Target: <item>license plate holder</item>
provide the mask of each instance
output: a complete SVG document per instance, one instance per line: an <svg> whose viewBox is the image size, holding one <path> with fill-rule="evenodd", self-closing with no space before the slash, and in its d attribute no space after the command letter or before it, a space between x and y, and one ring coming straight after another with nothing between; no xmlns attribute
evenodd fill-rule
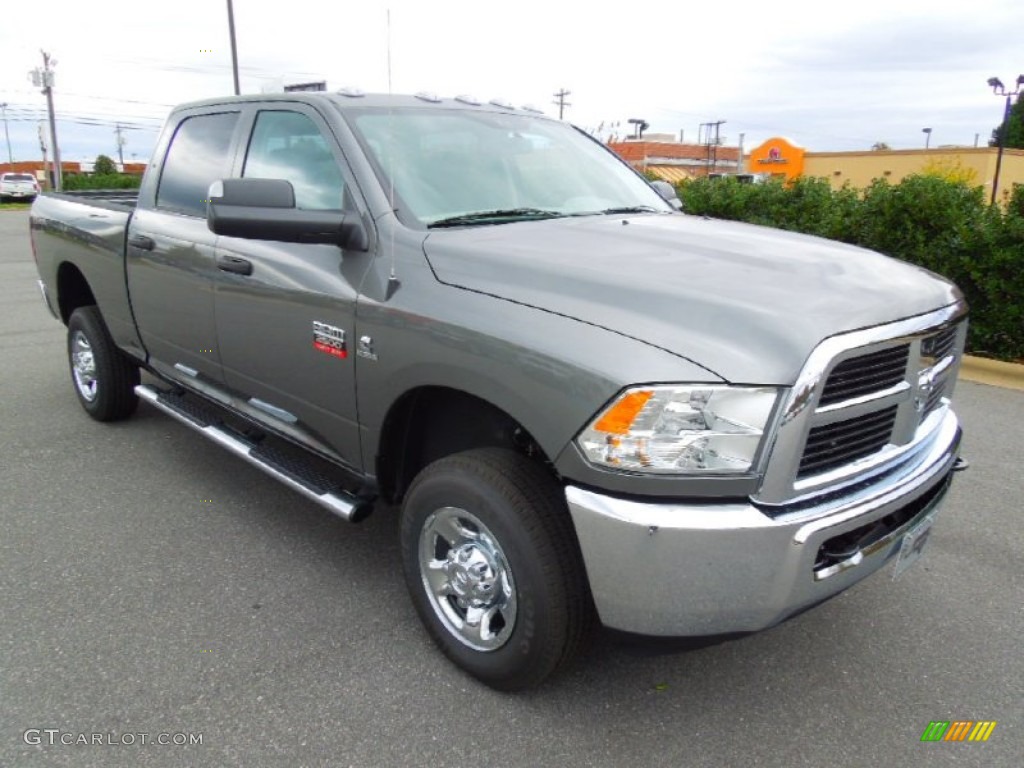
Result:
<svg viewBox="0 0 1024 768"><path fill-rule="evenodd" d="M902 539L894 568L893 579L897 578L919 559L928 540L938 511L937 507L907 530Z"/></svg>

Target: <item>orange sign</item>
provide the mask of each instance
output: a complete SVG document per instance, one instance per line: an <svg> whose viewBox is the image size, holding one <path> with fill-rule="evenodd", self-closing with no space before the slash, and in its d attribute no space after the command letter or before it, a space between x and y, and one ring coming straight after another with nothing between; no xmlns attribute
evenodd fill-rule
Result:
<svg viewBox="0 0 1024 768"><path fill-rule="evenodd" d="M746 163L746 168L749 173L766 173L778 176L784 176L787 181L803 174L805 150L780 137L774 137L767 140L759 146L752 150Z"/></svg>

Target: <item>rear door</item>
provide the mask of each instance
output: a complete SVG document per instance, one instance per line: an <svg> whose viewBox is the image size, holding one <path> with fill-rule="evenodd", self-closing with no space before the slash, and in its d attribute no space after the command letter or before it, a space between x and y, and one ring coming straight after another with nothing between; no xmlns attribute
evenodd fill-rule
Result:
<svg viewBox="0 0 1024 768"><path fill-rule="evenodd" d="M334 245L298 244L224 237L218 241L217 255L223 265L243 265L243 270L229 269L218 274L216 297L217 337L226 385L246 402L248 412L271 427L358 470L362 467L355 400L355 307L359 285L369 266L372 253L344 250ZM256 110L245 144L242 177L286 179L294 185L297 208L311 210L347 210L361 215L364 208L333 134L321 115L309 105L281 102Z"/></svg>
<svg viewBox="0 0 1024 768"><path fill-rule="evenodd" d="M223 383L214 312L215 246L217 238L208 228L205 217L208 188L213 181L230 176L241 107L230 109L187 114L171 134L155 190L142 190L138 210L130 222L127 240L127 279L134 317L153 366L167 375L202 385Z"/></svg>

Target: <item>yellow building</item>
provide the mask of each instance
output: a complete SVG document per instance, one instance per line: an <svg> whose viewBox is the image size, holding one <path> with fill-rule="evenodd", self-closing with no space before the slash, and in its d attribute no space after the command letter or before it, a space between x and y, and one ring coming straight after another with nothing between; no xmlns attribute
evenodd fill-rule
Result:
<svg viewBox="0 0 1024 768"><path fill-rule="evenodd" d="M775 136L753 150L744 163L749 173L765 173L788 179L801 175L828 179L833 187L838 189L847 183L857 189L866 188L874 179L887 179L894 184L911 174L930 173L961 179L972 185L984 187L987 200L991 197L998 153L998 148L942 147L927 149L847 151L843 152L809 152L784 139ZM1005 203L1015 184L1024 184L1024 149L1005 149L1003 157L996 199Z"/></svg>

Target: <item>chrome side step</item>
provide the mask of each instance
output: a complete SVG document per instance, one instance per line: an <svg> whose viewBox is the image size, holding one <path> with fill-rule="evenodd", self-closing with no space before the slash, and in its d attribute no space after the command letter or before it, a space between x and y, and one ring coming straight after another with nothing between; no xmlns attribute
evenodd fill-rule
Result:
<svg viewBox="0 0 1024 768"><path fill-rule="evenodd" d="M137 395L168 415L195 430L249 463L338 516L350 522L359 522L371 513L375 500L355 495L340 489L325 489L322 483L304 480L302 471L294 471L273 460L273 454L260 450L258 446L245 440L242 436L228 430L206 409L185 401L173 394L159 391L147 385L140 384L134 388Z"/></svg>

